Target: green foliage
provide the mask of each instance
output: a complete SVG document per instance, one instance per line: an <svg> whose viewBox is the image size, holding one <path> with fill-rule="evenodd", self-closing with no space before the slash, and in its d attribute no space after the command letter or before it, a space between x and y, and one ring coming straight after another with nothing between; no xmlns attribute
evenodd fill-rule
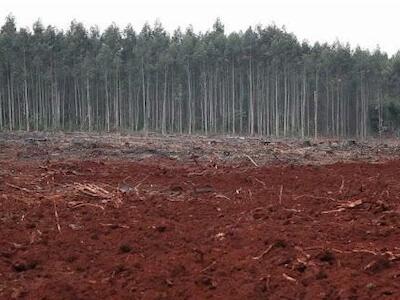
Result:
<svg viewBox="0 0 400 300"><path fill-rule="evenodd" d="M316 125L311 115L317 113L313 100L314 91L318 89L319 128L325 135L360 135L361 119L367 114L371 133L377 132L380 124L396 128L400 126L400 52L390 58L378 48L374 52L336 42L332 45L315 43L301 42L291 33L274 25L250 27L245 31L226 33L223 23L218 18L210 30L199 34L191 27L176 30L170 35L158 21L152 26L146 23L138 33L129 25L123 30L113 23L102 32L96 27L86 29L83 24L74 20L65 32L51 26L45 28L40 21L34 23L32 29L22 28L18 30L15 18L9 15L0 30L0 128L57 128L85 130L89 125L89 119L93 119L97 130L106 129L106 118L116 119L115 126L124 126L138 130L144 127L143 105L149 105L150 129L159 130L160 120L169 122L168 129L173 132L179 128L184 131L190 126L204 132L211 126L217 132L240 126L242 133L248 133L251 122L259 134L273 131L273 126L279 126L293 115L289 126L291 134L296 135L307 125L309 130ZM255 113L254 121L249 119L249 97L254 97ZM193 105L184 101L190 94L193 99ZM160 106L166 113L161 117ZM316 75L321 83L316 85ZM236 103L229 104L234 97Z"/></svg>

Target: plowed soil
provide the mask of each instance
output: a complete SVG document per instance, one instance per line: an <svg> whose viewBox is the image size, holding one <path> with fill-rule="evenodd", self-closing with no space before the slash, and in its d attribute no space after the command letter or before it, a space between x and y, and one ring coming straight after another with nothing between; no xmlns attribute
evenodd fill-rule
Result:
<svg viewBox="0 0 400 300"><path fill-rule="evenodd" d="M50 156L55 150L37 140L34 146L4 141L0 153L0 299L400 299L400 161L395 158L373 163L364 161L338 162L327 164L299 164L280 160L273 163L255 165L249 159L226 161L199 158L195 156L178 159L167 156L143 157L136 159L103 155L89 156L76 150L73 156L62 152L56 157Z"/></svg>

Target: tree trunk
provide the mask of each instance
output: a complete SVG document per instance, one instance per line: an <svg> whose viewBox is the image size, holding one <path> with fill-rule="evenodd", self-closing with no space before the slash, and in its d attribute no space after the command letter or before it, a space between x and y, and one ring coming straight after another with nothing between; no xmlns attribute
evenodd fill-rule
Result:
<svg viewBox="0 0 400 300"><path fill-rule="evenodd" d="M318 82L319 78L318 69L316 72L315 82L314 101L314 139L316 140L318 136Z"/></svg>
<svg viewBox="0 0 400 300"><path fill-rule="evenodd" d="M143 113L143 130L147 136L148 131L147 116L147 107L146 94L145 79L144 66L144 62L142 57L142 69L141 67L142 73L142 97L143 105L142 103Z"/></svg>
<svg viewBox="0 0 400 300"><path fill-rule="evenodd" d="M164 73L164 91L163 95L162 114L162 134L165 135L166 133L166 120L167 96L167 66L165 66Z"/></svg>
<svg viewBox="0 0 400 300"><path fill-rule="evenodd" d="M106 128L107 132L110 132L110 103L108 87L108 75L109 74L105 73L105 88L106 104L105 102L106 115L105 120L106 118Z"/></svg>
<svg viewBox="0 0 400 300"><path fill-rule="evenodd" d="M192 112L192 89L190 65L188 62L186 68L187 76L188 94L188 134L191 134L192 132L192 122L193 124L192 117L193 119Z"/></svg>
<svg viewBox="0 0 400 300"><path fill-rule="evenodd" d="M278 137L279 135L279 122L280 124L279 116L278 99L278 74L276 70L275 79L275 114L274 119L275 117L275 136Z"/></svg>
<svg viewBox="0 0 400 300"><path fill-rule="evenodd" d="M232 75L232 81L231 85L232 91L231 90L232 96L232 134L235 134L235 121L236 123L235 116L235 64L233 59L232 61L232 71L231 69Z"/></svg>
<svg viewBox="0 0 400 300"><path fill-rule="evenodd" d="M87 109L88 127L89 132L92 131L92 112L90 94L90 85L89 78L87 75L86 82L86 91Z"/></svg>
<svg viewBox="0 0 400 300"><path fill-rule="evenodd" d="M254 108L253 89L253 83L252 72L253 74L252 67L252 60L250 56L249 65L249 118L248 122L249 130L250 135L253 136L254 134Z"/></svg>

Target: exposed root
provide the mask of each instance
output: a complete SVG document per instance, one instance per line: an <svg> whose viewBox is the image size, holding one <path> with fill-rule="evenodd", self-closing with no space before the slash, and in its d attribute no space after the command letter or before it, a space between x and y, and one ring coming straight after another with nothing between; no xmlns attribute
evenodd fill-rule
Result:
<svg viewBox="0 0 400 300"><path fill-rule="evenodd" d="M56 221L57 228L59 232L60 234L61 232L61 227L59 221L59 217L56 204L55 200L53 200L54 209L54 213Z"/></svg>
<svg viewBox="0 0 400 300"><path fill-rule="evenodd" d="M339 194L341 195L343 191L344 187L344 182L345 184L344 180L344 176L342 175L341 174L342 182L341 180L341 185L339 189Z"/></svg>
<svg viewBox="0 0 400 300"><path fill-rule="evenodd" d="M222 194L218 194L214 196L217 198L220 198L232 201L232 199Z"/></svg>
<svg viewBox="0 0 400 300"><path fill-rule="evenodd" d="M254 179L259 183L263 185L265 187L266 187L266 183L264 181L260 180L259 179L255 177Z"/></svg>
<svg viewBox="0 0 400 300"><path fill-rule="evenodd" d="M206 267L199 272L202 273L208 270L213 267L216 263L216 261L214 261Z"/></svg>
<svg viewBox="0 0 400 300"><path fill-rule="evenodd" d="M274 242L273 244L272 244L265 250L259 255L254 257L252 257L252 259L257 260L261 259L272 250L275 244Z"/></svg>
<svg viewBox="0 0 400 300"><path fill-rule="evenodd" d="M283 185L280 186L279 201L280 206L282 203L283 188Z"/></svg>

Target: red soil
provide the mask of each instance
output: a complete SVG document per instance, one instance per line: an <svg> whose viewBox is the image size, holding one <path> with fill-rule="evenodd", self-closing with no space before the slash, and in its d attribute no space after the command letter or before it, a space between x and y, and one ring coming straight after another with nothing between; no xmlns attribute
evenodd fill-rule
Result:
<svg viewBox="0 0 400 300"><path fill-rule="evenodd" d="M0 299L39 299L400 299L400 160L381 164L353 163L322 166L294 166L254 167L249 164L238 166L175 161L167 159L140 161L68 160L63 162L25 160L0 161ZM86 184L109 191L109 197L91 196L75 183Z"/></svg>

